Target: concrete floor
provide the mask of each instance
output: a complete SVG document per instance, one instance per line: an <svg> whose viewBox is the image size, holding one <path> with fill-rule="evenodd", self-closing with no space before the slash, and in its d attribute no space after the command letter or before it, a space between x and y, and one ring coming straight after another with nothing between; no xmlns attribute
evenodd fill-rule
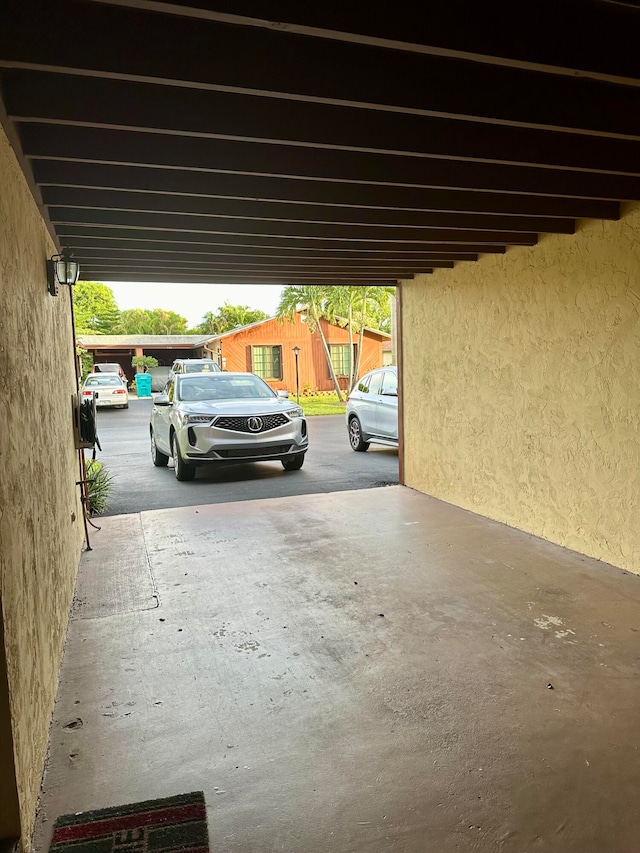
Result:
<svg viewBox="0 0 640 853"><path fill-rule="evenodd" d="M213 853L306 853L486 851L610 853L640 850L640 719L639 704L640 578L398 486L380 489L163 510L105 519L82 563L77 606L68 637L35 842L38 850L46 849L56 815L196 790L205 791Z"/></svg>

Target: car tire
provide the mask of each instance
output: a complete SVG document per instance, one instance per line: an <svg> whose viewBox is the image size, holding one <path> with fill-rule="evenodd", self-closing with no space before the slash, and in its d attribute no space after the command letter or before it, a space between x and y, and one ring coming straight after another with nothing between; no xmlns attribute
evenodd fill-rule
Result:
<svg viewBox="0 0 640 853"><path fill-rule="evenodd" d="M173 459L174 459L174 470L177 481L191 481L195 478L196 471L195 467L185 462L181 456L176 435L177 434L173 433L171 443Z"/></svg>
<svg viewBox="0 0 640 853"><path fill-rule="evenodd" d="M348 428L349 440L353 451L364 452L369 449L369 442L365 441L363 437L361 425L359 420L355 415L349 421Z"/></svg>
<svg viewBox="0 0 640 853"><path fill-rule="evenodd" d="M303 465L304 461L304 454L298 454L296 456L281 460L283 468L287 471L293 471L301 469Z"/></svg>
<svg viewBox="0 0 640 853"><path fill-rule="evenodd" d="M129 407L129 404L128 403L126 404L121 408L126 409L130 408Z"/></svg>
<svg viewBox="0 0 640 853"><path fill-rule="evenodd" d="M169 456L160 451L157 447L154 434L151 431L151 455L153 463L155 467L166 467L169 460Z"/></svg>

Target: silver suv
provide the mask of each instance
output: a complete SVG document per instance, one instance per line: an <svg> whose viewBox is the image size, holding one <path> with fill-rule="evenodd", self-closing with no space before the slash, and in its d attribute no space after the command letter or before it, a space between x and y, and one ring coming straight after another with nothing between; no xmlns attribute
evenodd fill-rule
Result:
<svg viewBox="0 0 640 853"><path fill-rule="evenodd" d="M397 369L394 365L370 371L362 377L348 399L346 411L346 420L350 444L354 451L366 451L372 443L398 447L398 388Z"/></svg>
<svg viewBox="0 0 640 853"><path fill-rule="evenodd" d="M221 368L217 363L211 359L188 359L178 359L174 361L171 370L171 374L199 373L202 372L221 372Z"/></svg>

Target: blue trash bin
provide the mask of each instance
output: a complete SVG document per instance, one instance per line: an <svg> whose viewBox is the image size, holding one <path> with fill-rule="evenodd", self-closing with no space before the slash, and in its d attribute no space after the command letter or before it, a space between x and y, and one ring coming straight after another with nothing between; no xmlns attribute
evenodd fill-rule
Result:
<svg viewBox="0 0 640 853"><path fill-rule="evenodd" d="M135 377L137 395L139 398L144 397L151 397L151 382L152 376L148 373L137 373Z"/></svg>

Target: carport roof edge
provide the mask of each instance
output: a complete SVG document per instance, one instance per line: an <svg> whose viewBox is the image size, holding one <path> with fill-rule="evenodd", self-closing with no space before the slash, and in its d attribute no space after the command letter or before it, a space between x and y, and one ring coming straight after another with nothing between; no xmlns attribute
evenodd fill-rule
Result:
<svg viewBox="0 0 640 853"><path fill-rule="evenodd" d="M137 346L142 347L158 346L175 347L187 347L198 348L215 339L212 335L203 336L199 335L79 335L76 340L79 346L86 349L100 347L100 348L129 347Z"/></svg>

